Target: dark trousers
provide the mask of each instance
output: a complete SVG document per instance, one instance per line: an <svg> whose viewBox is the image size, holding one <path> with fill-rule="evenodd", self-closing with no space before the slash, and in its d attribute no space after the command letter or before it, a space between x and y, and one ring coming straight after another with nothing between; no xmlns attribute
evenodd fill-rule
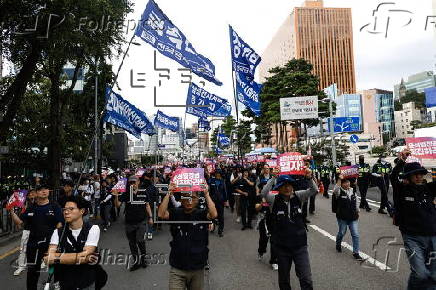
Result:
<svg viewBox="0 0 436 290"><path fill-rule="evenodd" d="M366 208L369 207L368 203L366 199L367 192L369 187L369 182L358 182L358 186L360 194L361 199L360 203L360 207L362 208Z"/></svg>
<svg viewBox="0 0 436 290"><path fill-rule="evenodd" d="M224 202L216 201L218 202L215 202L214 201L217 212L218 216L217 215L218 227L218 232L223 232L224 228Z"/></svg>
<svg viewBox="0 0 436 290"><path fill-rule="evenodd" d="M249 197L243 196L241 194L240 201L241 217L243 226L246 227L251 226L252 218L253 213L251 203Z"/></svg>
<svg viewBox="0 0 436 290"><path fill-rule="evenodd" d="M146 245L144 237L146 230L146 226L144 222L136 224L126 224L125 226L125 230L129 245L132 256L135 257L135 263L140 263L141 261L138 251L138 247L141 254L141 255L145 260L146 250Z"/></svg>
<svg viewBox="0 0 436 290"><path fill-rule="evenodd" d="M40 274L42 260L44 256L48 249L48 243L47 245L43 245L39 247L28 247L26 252L27 264L27 290L38 290L38 282Z"/></svg>
<svg viewBox="0 0 436 290"><path fill-rule="evenodd" d="M106 228L109 224L110 220L110 216L112 205L113 204L110 203L106 204L101 204L100 207L100 214L103 220L103 224Z"/></svg>
<svg viewBox="0 0 436 290"><path fill-rule="evenodd" d="M265 254L267 250L267 245L269 240L269 236L267 235L267 231L265 219L262 219L259 224L259 242L258 253L261 255ZM272 264L277 264L277 258L273 247L271 243L270 244L270 259L269 263Z"/></svg>
<svg viewBox="0 0 436 290"><path fill-rule="evenodd" d="M279 247L274 246L276 251L278 264L278 276L279 286L280 290L291 290L290 281L290 272L293 262L295 265L295 271L297 276L299 280L300 286L302 290L313 290L313 285L310 264L309 256L307 246L305 246L292 250L285 250Z"/></svg>
<svg viewBox="0 0 436 290"><path fill-rule="evenodd" d="M384 209L388 207L388 196L387 196L389 188L389 178L379 177L377 181L377 185L380 190L381 194L381 198L380 209Z"/></svg>
<svg viewBox="0 0 436 290"><path fill-rule="evenodd" d="M302 206L302 213L304 217L307 217L307 211L309 205L309 212L311 213L315 212L315 201L316 195L314 195L309 198L309 201L306 201Z"/></svg>
<svg viewBox="0 0 436 290"><path fill-rule="evenodd" d="M328 191L330 183L330 179L328 178L322 178L321 181L323 183L324 189L324 194L322 195L327 196L328 196Z"/></svg>
<svg viewBox="0 0 436 290"><path fill-rule="evenodd" d="M228 198L229 200L229 205L232 212L234 211L235 203L235 196L231 193L230 193Z"/></svg>

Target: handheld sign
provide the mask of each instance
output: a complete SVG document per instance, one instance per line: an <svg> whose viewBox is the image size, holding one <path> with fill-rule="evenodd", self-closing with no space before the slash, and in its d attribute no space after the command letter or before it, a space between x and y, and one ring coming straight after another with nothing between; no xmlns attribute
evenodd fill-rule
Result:
<svg viewBox="0 0 436 290"><path fill-rule="evenodd" d="M340 167L341 176L342 175L346 178L358 178L359 176L359 166L357 165L353 165L355 166L344 166Z"/></svg>
<svg viewBox="0 0 436 290"><path fill-rule="evenodd" d="M204 176L204 168L180 168L175 171L170 181L176 185L175 191L204 191L203 187L206 183Z"/></svg>
<svg viewBox="0 0 436 290"><path fill-rule="evenodd" d="M279 156L277 160L277 163L280 169L280 175L305 175L305 167L304 158L305 156L300 153L296 152L290 152L279 155Z"/></svg>
<svg viewBox="0 0 436 290"><path fill-rule="evenodd" d="M15 207L22 208L22 210L25 206L26 197L28 192L27 190L17 190L13 192L13 193L10 197L6 206L6 209L9 210Z"/></svg>
<svg viewBox="0 0 436 290"><path fill-rule="evenodd" d="M117 191L121 193L122 193L126 192L127 178L124 178L120 179L116 185L112 188L112 191Z"/></svg>

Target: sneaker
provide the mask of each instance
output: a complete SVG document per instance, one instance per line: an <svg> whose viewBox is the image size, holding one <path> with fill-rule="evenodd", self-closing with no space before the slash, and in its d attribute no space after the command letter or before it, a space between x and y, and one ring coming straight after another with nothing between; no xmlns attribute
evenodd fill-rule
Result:
<svg viewBox="0 0 436 290"><path fill-rule="evenodd" d="M239 223L240 223L241 219L240 217L237 217L236 222Z"/></svg>
<svg viewBox="0 0 436 290"><path fill-rule="evenodd" d="M60 283L61 282L56 281L58 282L54 282L53 287L54 290L61 290Z"/></svg>
<svg viewBox="0 0 436 290"><path fill-rule="evenodd" d="M372 209L368 206L367 205L366 210L367 212L371 212Z"/></svg>
<svg viewBox="0 0 436 290"><path fill-rule="evenodd" d="M272 264L272 269L275 271L279 270L278 269L278 264Z"/></svg>
<svg viewBox="0 0 436 290"><path fill-rule="evenodd" d="M387 214L387 212L383 209L379 209L378 212L380 214Z"/></svg>
<svg viewBox="0 0 436 290"><path fill-rule="evenodd" d="M130 267L129 271L133 272L134 271L138 270L141 266L141 264L139 263L134 263L136 264L132 264L134 265Z"/></svg>
<svg viewBox="0 0 436 290"><path fill-rule="evenodd" d="M15 276L19 276L25 269L25 267L19 267L14 271L13 275Z"/></svg>
<svg viewBox="0 0 436 290"><path fill-rule="evenodd" d="M152 233L148 233L147 238L149 239L147 240L152 240L153 238L153 237Z"/></svg>
<svg viewBox="0 0 436 290"><path fill-rule="evenodd" d="M103 227L103 232L107 232L107 227Z"/></svg>
<svg viewBox="0 0 436 290"><path fill-rule="evenodd" d="M339 253L343 252L342 251L341 245L336 245L336 251Z"/></svg>
<svg viewBox="0 0 436 290"><path fill-rule="evenodd" d="M147 266L147 261L144 257L141 262L141 263L142 268L147 268L148 264Z"/></svg>
<svg viewBox="0 0 436 290"><path fill-rule="evenodd" d="M258 254L258 259L260 262L263 258L263 254Z"/></svg>
<svg viewBox="0 0 436 290"><path fill-rule="evenodd" d="M353 253L353 257L357 260L359 261L363 261L364 260L360 255L359 253Z"/></svg>

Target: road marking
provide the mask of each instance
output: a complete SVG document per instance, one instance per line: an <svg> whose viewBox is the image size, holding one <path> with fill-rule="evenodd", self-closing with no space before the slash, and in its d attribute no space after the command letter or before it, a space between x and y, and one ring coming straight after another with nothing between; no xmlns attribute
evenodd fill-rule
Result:
<svg viewBox="0 0 436 290"><path fill-rule="evenodd" d="M20 248L21 247L16 247L1 255L0 256L0 260L1 260L17 252Z"/></svg>
<svg viewBox="0 0 436 290"><path fill-rule="evenodd" d="M381 262L362 252L360 252L361 257L365 259L365 262L369 262L368 263L377 267L383 271L388 271L392 269L385 264ZM332 235L331 234L315 225L309 225L311 228L317 231L324 236L335 242L336 242L336 237ZM352 246L345 242L342 242L341 245L352 252L353 250Z"/></svg>

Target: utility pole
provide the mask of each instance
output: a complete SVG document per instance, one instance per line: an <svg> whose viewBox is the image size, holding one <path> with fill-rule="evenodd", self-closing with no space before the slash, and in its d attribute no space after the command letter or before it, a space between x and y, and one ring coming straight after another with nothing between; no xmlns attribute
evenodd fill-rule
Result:
<svg viewBox="0 0 436 290"><path fill-rule="evenodd" d="M333 166L336 166L337 164L337 158L336 145L334 137L333 117L333 105L332 103L333 101L336 97L336 88L334 85L333 90L333 99L330 95L329 98L329 111L330 117L329 121L330 125L330 133L332 148L332 158Z"/></svg>
<svg viewBox="0 0 436 290"><path fill-rule="evenodd" d="M97 56L95 59L95 103L94 112L95 116L94 125L95 130L94 147L94 173L97 174L99 173L97 169L98 169L98 142L99 136L98 132L99 128L98 113L98 69Z"/></svg>

